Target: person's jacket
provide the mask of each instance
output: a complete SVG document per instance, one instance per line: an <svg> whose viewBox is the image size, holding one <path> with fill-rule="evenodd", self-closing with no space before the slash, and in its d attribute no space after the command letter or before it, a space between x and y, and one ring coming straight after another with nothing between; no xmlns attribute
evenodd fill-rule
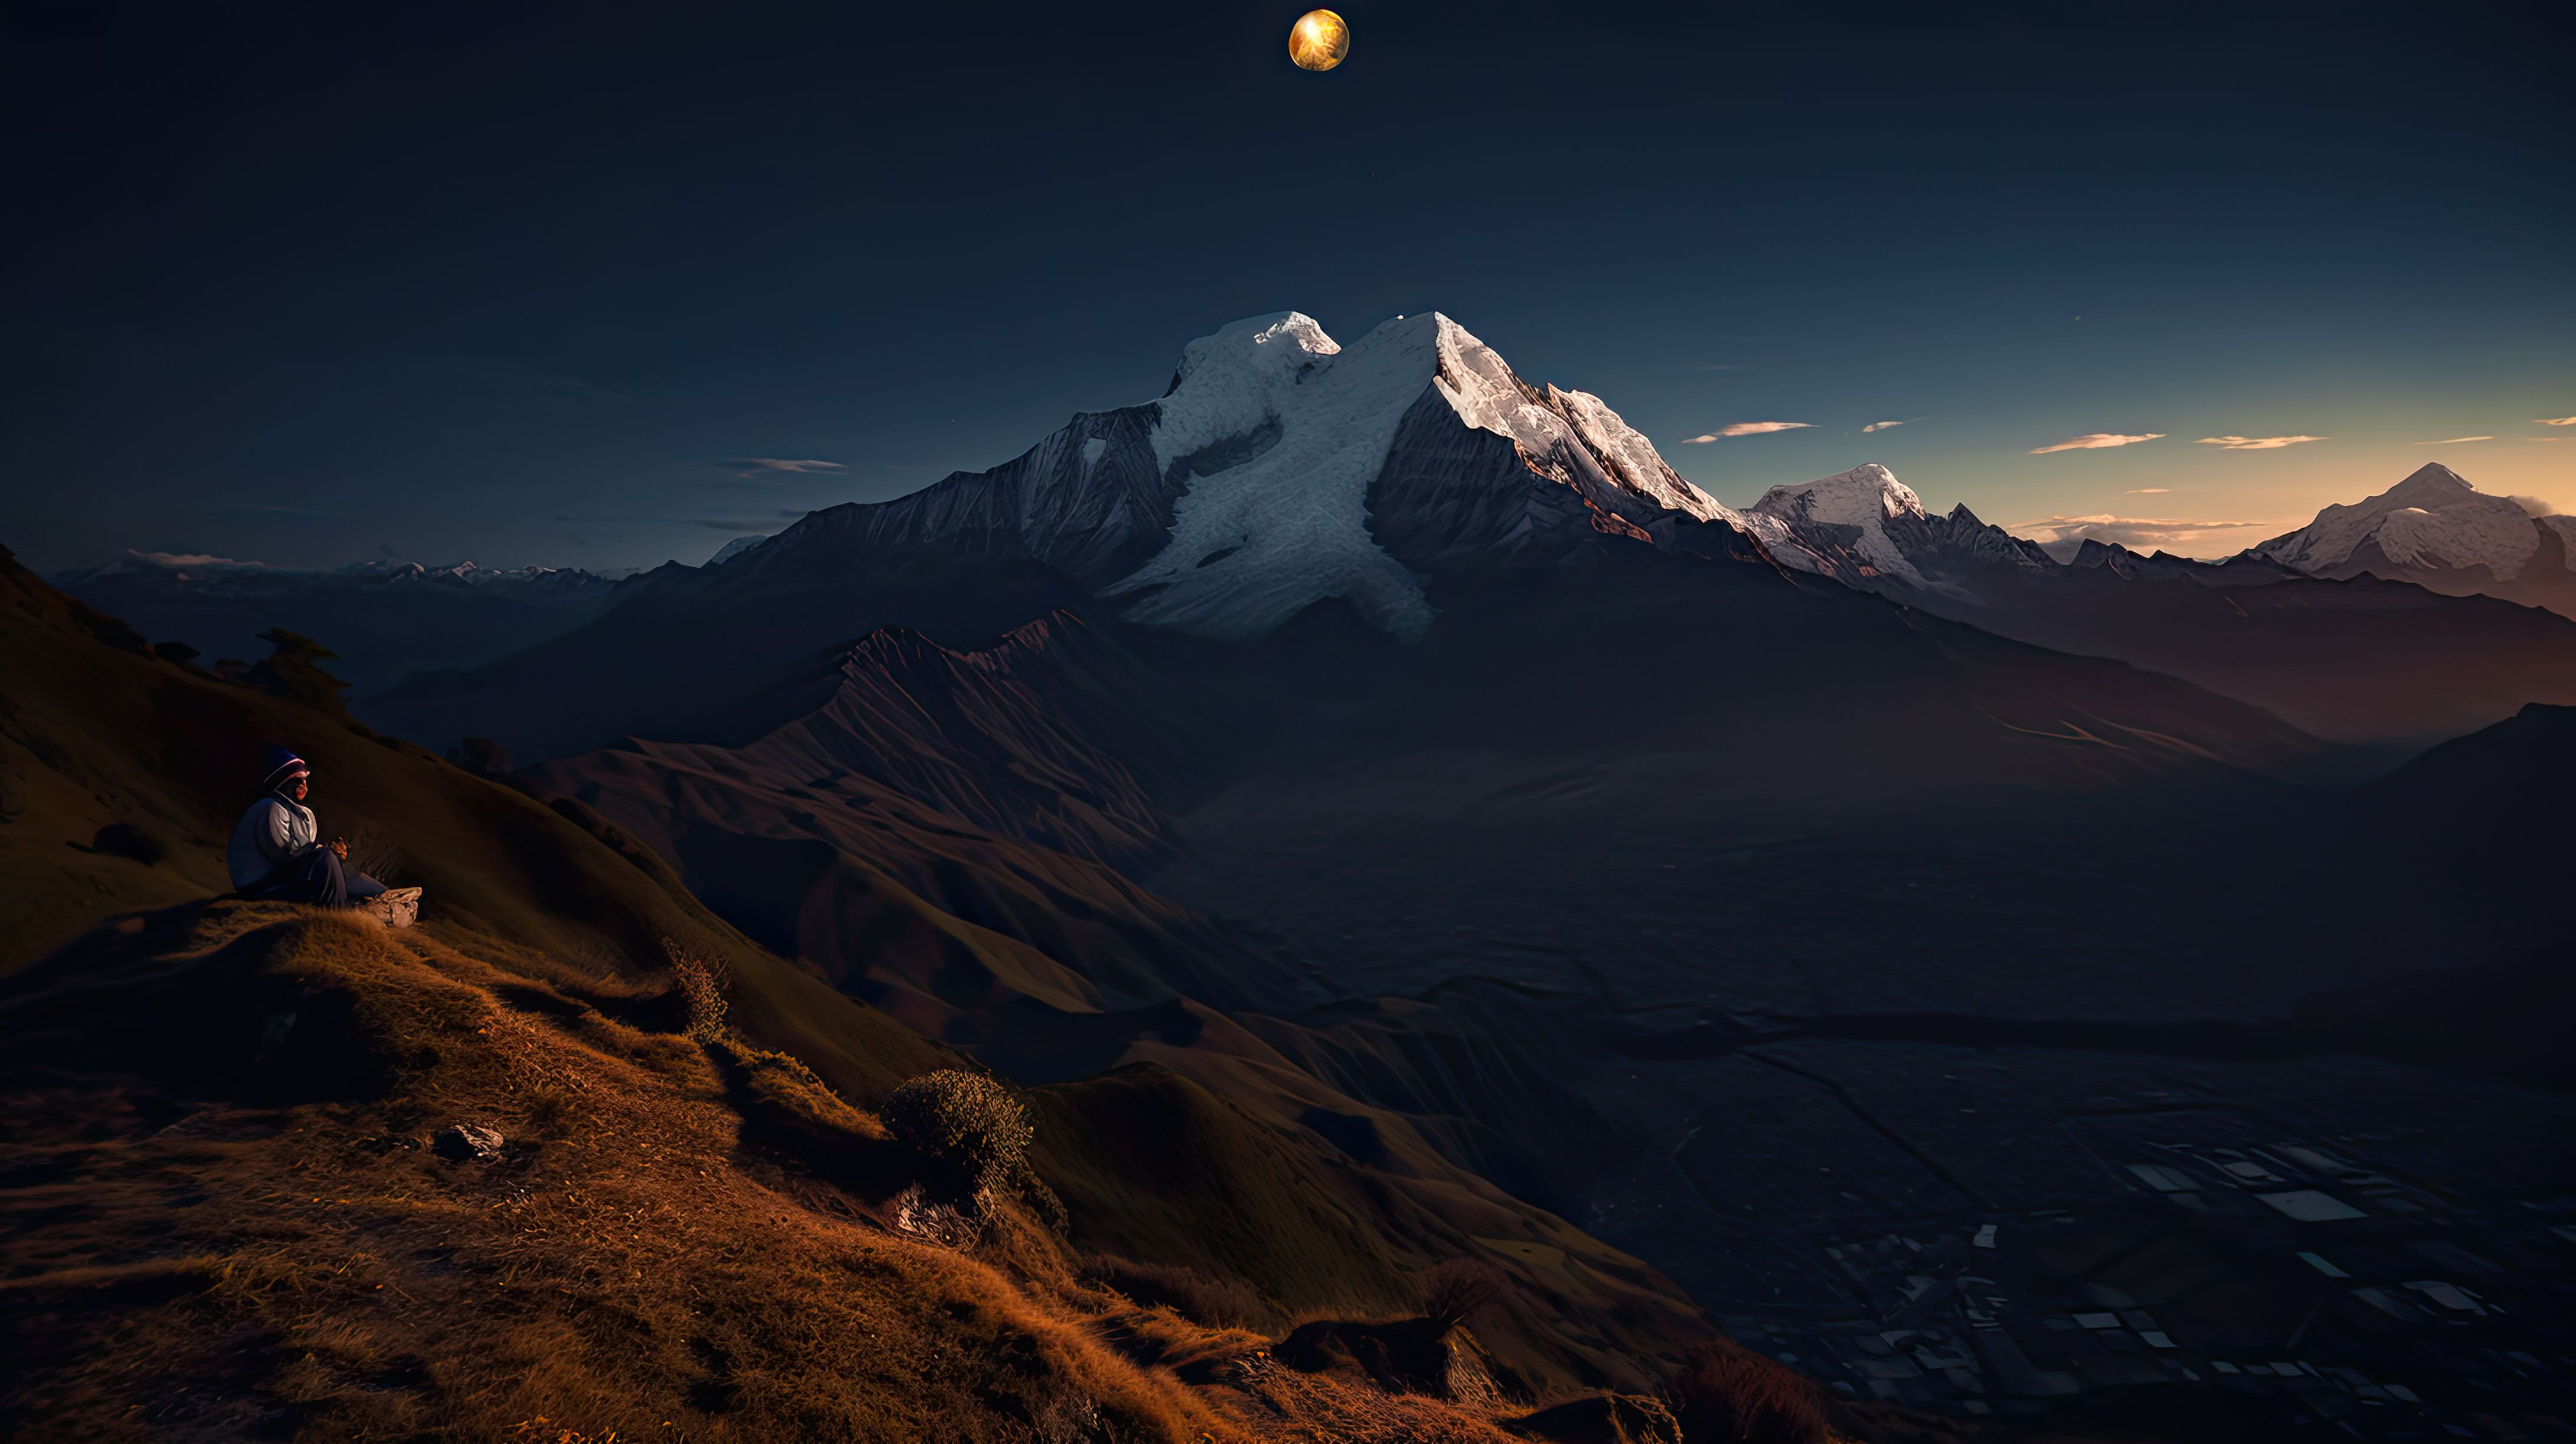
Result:
<svg viewBox="0 0 2576 1444"><path fill-rule="evenodd" d="M317 822L312 811L282 794L272 792L251 804L232 833L227 852L229 874L236 890L251 889L271 877L281 866L309 854L318 845Z"/></svg>

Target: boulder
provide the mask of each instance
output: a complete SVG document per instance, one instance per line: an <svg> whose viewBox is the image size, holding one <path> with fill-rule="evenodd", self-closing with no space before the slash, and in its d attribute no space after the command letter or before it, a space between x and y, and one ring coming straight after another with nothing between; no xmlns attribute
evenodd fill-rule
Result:
<svg viewBox="0 0 2576 1444"><path fill-rule="evenodd" d="M458 1124L442 1129L432 1137L431 1148L439 1157L455 1162L495 1160L501 1155L505 1139L497 1130L478 1125Z"/></svg>
<svg viewBox="0 0 2576 1444"><path fill-rule="evenodd" d="M390 929L404 929L416 925L422 891L420 887L392 888L376 897L358 900L354 905L362 915L371 916Z"/></svg>

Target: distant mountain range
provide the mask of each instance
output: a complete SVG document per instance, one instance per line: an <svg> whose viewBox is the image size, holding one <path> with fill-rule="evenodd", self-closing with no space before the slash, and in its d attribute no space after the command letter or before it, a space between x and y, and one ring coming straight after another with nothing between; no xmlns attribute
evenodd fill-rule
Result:
<svg viewBox="0 0 2576 1444"><path fill-rule="evenodd" d="M381 690L413 671L473 665L515 652L588 620L616 598L622 579L578 569L481 567L470 561L435 567L404 561L376 561L330 570L281 568L217 557L131 552L106 563L56 574L49 582L94 607L119 617L157 641L176 641L195 647L208 666L223 658L257 659L271 649L257 634L278 627L317 638L340 655L335 667L361 698Z"/></svg>
<svg viewBox="0 0 2576 1444"><path fill-rule="evenodd" d="M1238 322L1187 346L1166 395L1131 407L1078 415L1017 459L885 503L833 506L694 569L674 562L624 582L597 616L523 652L455 674L419 676L374 704L375 721L416 736L504 735L523 756L562 756L628 734L680 741L743 737L741 704L809 673L816 659L881 625L907 626L949 645L983 646L1054 610L1220 642L1250 642L1327 602L1379 635L1412 644L1463 624L1456 607L1506 575L1581 593L1599 556L1625 575L1651 555L1755 568L1796 589L1827 579L2017 640L2159 670L2266 708L2323 738L2411 746L2496 722L2529 701L2576 702L2576 622L2460 592L2511 585L2538 596L2566 555L2557 519L2521 519L2532 545L2508 577L2498 500L2435 467L2359 509L2330 509L2317 525L2343 538L2342 511L2370 511L2377 550L2282 540L2219 565L2089 543L2067 563L1958 507L1936 516L1886 468L1873 464L1729 508L1681 476L1598 396L1526 382L1475 336L1440 314L1395 318L1345 349L1302 313ZM1721 632L1739 657L1796 639L1750 638L1749 617L1720 607L1670 619L1668 628ZM2378 555L2446 568L2444 586L2363 576ZM2484 519L2432 530L2483 537L2484 552L2434 546L2416 513Z"/></svg>
<svg viewBox="0 0 2576 1444"><path fill-rule="evenodd" d="M1689 482L1598 396L1525 382L1475 336L1441 314L1395 318L1346 348L1294 312L1241 321L1188 345L1162 398L1075 418L1016 460L884 503L825 508L771 537L741 537L696 568L676 562L620 579L577 570L373 563L324 573L141 552L51 580L90 604L215 657L258 655L257 632L281 625L331 645L374 719L417 736L504 735L525 755L558 756L628 733L668 739L739 736L744 704L808 674L815 659L881 625L908 626L948 643L979 647L1057 609L1212 640L1246 643L1329 601L1388 638L1419 643L1442 624L1451 596L1500 570L1567 564L1601 537L1839 583L2016 640L2161 671L2260 706L2328 740L2413 746L2488 725L2532 701L2576 703L2576 518L2534 515L2434 464L2360 504L2328 507L2308 526L2216 563L2086 541L2064 560L1958 506L1941 515L1875 462L1730 508ZM1742 620L1710 614L1686 625L1729 629Z"/></svg>
<svg viewBox="0 0 2576 1444"><path fill-rule="evenodd" d="M2432 464L2358 507L2330 506L2309 526L2217 563L2087 541L2065 562L1958 507L1935 515L1887 468L1873 464L1813 483L1773 488L1742 519L1780 562L2001 634L2059 650L2120 658L2264 706L2317 735L2347 741L2422 744L2510 717L2525 701L2576 702L2575 572L2567 570L2569 517L2531 517L2518 502L2477 492L2448 468Z"/></svg>
<svg viewBox="0 0 2576 1444"><path fill-rule="evenodd" d="M2062 558L1979 519L1963 504L1935 515L1888 468L1874 463L1810 483L1774 488L1738 519L1786 565L1831 576L1863 589L1940 596L1971 604L1994 602L2031 578L2053 578L2067 568L2106 570L2125 579L2188 581L2207 586L2261 585L2297 577L2336 580L2368 577L2411 582L2451 596L2491 595L2576 616L2576 517L2531 514L2519 500L2482 493L2446 465L2428 463L2385 492L2353 505L2330 505L2307 526L2213 563L2158 552L2149 556L2090 539Z"/></svg>

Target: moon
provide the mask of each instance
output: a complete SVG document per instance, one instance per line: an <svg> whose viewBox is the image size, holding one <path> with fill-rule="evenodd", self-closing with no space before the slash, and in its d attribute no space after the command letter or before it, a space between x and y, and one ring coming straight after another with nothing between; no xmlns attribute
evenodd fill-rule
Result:
<svg viewBox="0 0 2576 1444"><path fill-rule="evenodd" d="M1289 39L1289 54L1294 65L1310 71L1327 71L1339 65L1347 56L1350 43L1350 29L1344 18L1330 9L1315 9L1301 16L1292 27Z"/></svg>

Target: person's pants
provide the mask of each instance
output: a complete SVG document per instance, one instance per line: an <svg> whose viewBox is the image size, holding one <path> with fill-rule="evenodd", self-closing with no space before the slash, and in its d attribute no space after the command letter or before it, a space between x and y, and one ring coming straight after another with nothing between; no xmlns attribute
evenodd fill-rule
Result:
<svg viewBox="0 0 2576 1444"><path fill-rule="evenodd" d="M244 895L262 899L313 904L335 908L351 906L354 902L378 896L387 890L385 885L365 873L345 866L340 856L326 848L320 848L282 866L265 881Z"/></svg>

